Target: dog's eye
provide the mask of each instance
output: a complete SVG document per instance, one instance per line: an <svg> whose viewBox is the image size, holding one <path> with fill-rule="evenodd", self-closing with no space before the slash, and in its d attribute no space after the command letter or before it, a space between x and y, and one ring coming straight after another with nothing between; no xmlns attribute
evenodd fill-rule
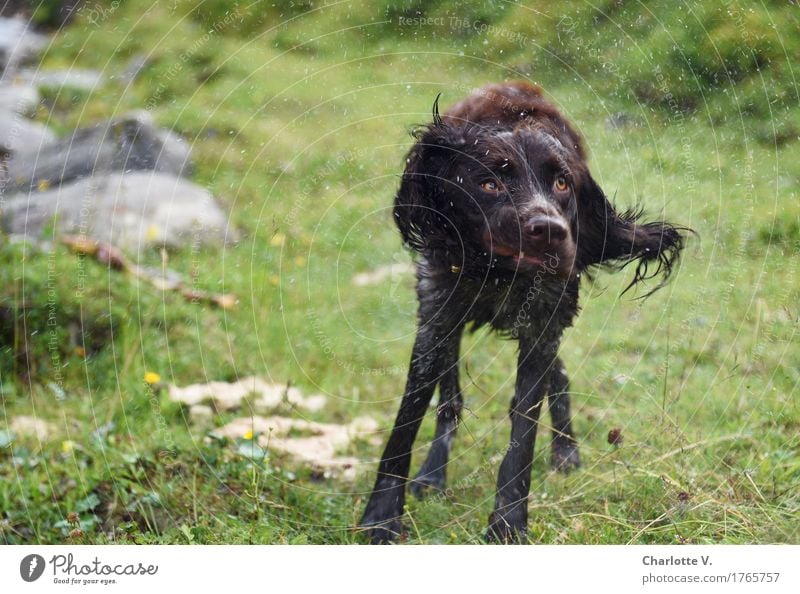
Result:
<svg viewBox="0 0 800 594"><path fill-rule="evenodd" d="M569 190L569 184L565 176L559 175L554 182L554 189L556 192L563 193Z"/></svg>
<svg viewBox="0 0 800 594"><path fill-rule="evenodd" d="M479 184L484 191L492 193L498 193L503 189L501 184L495 180L487 180Z"/></svg>

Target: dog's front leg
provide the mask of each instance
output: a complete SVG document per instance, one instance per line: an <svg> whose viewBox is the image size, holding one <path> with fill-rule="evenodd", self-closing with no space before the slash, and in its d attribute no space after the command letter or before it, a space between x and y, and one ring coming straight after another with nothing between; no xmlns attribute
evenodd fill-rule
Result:
<svg viewBox="0 0 800 594"><path fill-rule="evenodd" d="M532 337L521 338L516 387L510 411L512 428L510 444L499 469L495 506L489 520L489 529L486 536L487 540L508 543L519 541L525 534L527 527L527 500L530 488L533 453L539 415L548 386L551 369L556 355L557 343L543 348Z"/></svg>
<svg viewBox="0 0 800 594"><path fill-rule="evenodd" d="M371 543L383 543L396 539L401 529L400 517L403 513L405 490L410 464L412 446L425 413L441 375L447 372L444 363L447 351L452 341L460 338L460 332L447 331L436 325L422 323L419 328L412 354L406 388L394 425L380 462L376 482L360 523L361 527L368 528Z"/></svg>

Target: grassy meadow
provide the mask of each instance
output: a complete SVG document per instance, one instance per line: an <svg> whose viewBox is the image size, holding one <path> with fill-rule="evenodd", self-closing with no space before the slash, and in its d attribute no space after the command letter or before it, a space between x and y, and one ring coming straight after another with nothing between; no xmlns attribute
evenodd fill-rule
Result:
<svg viewBox="0 0 800 594"><path fill-rule="evenodd" d="M223 249L188 249L132 254L140 262L179 271L201 289L235 294L238 302L228 310L192 303L72 253L48 236L0 244L0 543L363 543L356 525L402 392L416 322L413 277L402 273L374 285L354 286L353 275L408 260L389 213L414 124L427 122L437 93L445 107L486 82L522 78L538 82L585 137L594 176L619 205L643 204L647 212L696 229L671 283L644 301L622 294L632 270L584 280L581 317L567 333L560 352L570 374L583 469L565 476L549 470L548 416L539 431L530 500L529 540L533 543L800 543L800 342L797 337L800 296L800 184L798 86L792 60L800 49L796 8L776 2L753 10L721 2L648 8L635 4L569 2L559 15L543 1L525 4L434 2L319 3L206 2L89 2L70 25L54 34L41 67L101 69L107 82L93 91L48 91L36 118L61 133L136 109L148 109L159 124L180 133L192 144L196 182L208 188L228 210L238 239ZM354 482L327 477L272 453L256 461L189 421L186 409L168 399L164 385L230 380L254 374L328 396L325 408L312 414L284 406L275 413L340 424L365 415L379 421L378 444L359 440L343 453L361 459ZM517 346L479 330L462 347L462 382L467 404L447 474L451 491L428 500L407 499L406 543L480 543L493 502L498 455L507 444ZM54 428L43 440L4 429L16 415L37 416ZM414 473L433 434L433 415L427 415L414 452ZM135 56L146 63L133 83L120 76ZM616 448L606 439L611 429L620 428L624 441ZM162 378L153 388L143 380L148 371ZM217 425L242 414L225 412L215 419ZM173 449L169 464L158 454Z"/></svg>

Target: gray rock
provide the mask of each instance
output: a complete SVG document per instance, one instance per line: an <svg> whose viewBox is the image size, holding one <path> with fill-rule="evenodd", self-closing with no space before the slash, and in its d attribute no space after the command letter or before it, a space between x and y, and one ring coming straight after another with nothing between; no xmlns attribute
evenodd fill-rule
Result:
<svg viewBox="0 0 800 594"><path fill-rule="evenodd" d="M143 69L150 63L150 60L146 54L135 54L128 62L123 72L118 77L119 81L124 85L128 85L134 82Z"/></svg>
<svg viewBox="0 0 800 594"><path fill-rule="evenodd" d="M56 140L55 134L46 126L29 120L19 113L4 111L0 110L0 151L7 153L24 152L28 154L34 154L53 144Z"/></svg>
<svg viewBox="0 0 800 594"><path fill-rule="evenodd" d="M9 18L0 17L0 69L5 79L13 74L19 66L36 58L49 42L47 37L32 30L28 21L19 17Z"/></svg>
<svg viewBox="0 0 800 594"><path fill-rule="evenodd" d="M48 88L58 90L65 88L92 91L103 85L104 78L101 72L95 70L75 69L51 70L25 69L17 72L15 78L20 79L38 88Z"/></svg>
<svg viewBox="0 0 800 594"><path fill-rule="evenodd" d="M40 95L38 91L35 87L24 84L0 84L0 111L5 111L23 114L34 114L40 103Z"/></svg>
<svg viewBox="0 0 800 594"><path fill-rule="evenodd" d="M638 121L635 117L623 112L616 112L608 117L605 122L610 129L623 129L629 127L634 127L638 125Z"/></svg>
<svg viewBox="0 0 800 594"><path fill-rule="evenodd" d="M58 188L41 192L19 193L0 201L0 224L6 233L36 238L53 224L57 233L80 234L135 252L148 246L221 245L226 239L227 217L207 190L183 178L156 172L135 172L126 174L117 173L82 179Z"/></svg>
<svg viewBox="0 0 800 594"><path fill-rule="evenodd" d="M119 172L151 170L178 175L188 174L190 170L190 148L184 140L174 134L156 127L146 112L138 112L121 118L108 121L94 127L78 129L68 137L35 151L21 151L11 156L7 166L8 176L6 191L30 191L42 186L52 187L86 176Z"/></svg>

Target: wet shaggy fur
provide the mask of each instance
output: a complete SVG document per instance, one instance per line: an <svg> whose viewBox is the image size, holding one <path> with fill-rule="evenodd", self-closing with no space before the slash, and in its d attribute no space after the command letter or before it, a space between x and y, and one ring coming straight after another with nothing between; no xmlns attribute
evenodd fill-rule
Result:
<svg viewBox="0 0 800 594"><path fill-rule="evenodd" d="M447 462L462 406L458 369L460 340L464 329L488 325L519 343L516 385L510 408L511 439L498 473L495 503L486 537L489 541L514 542L525 536L531 465L539 412L546 397L552 422L551 463L563 472L579 467L580 461L570 417L569 380L557 353L563 331L577 315L580 277L599 265L620 268L630 263L636 266L630 286L658 275L657 289L668 279L684 242L685 229L663 221L640 223L641 211L617 212L589 172L581 137L535 86L522 82L489 85L473 93L440 116L435 103L432 123L415 132L416 143L409 153L394 207L395 221L406 245L417 254L418 327L404 395L378 470L377 479L360 523L374 543L393 541L400 533L413 442L437 385L440 393L435 437L427 457L409 487L416 494L444 488Z"/></svg>

